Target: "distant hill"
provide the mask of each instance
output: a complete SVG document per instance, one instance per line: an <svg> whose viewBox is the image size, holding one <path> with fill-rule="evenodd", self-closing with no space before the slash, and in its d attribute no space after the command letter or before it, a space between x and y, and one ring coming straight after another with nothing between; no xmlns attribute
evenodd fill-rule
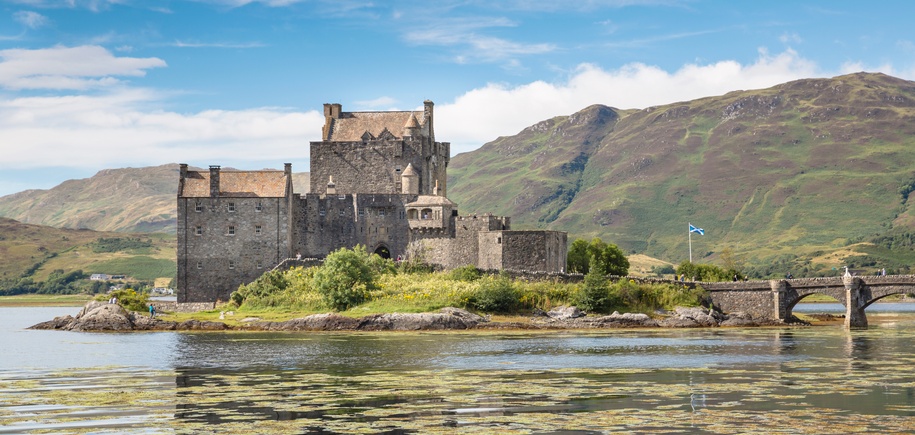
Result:
<svg viewBox="0 0 915 435"><path fill-rule="evenodd" d="M58 269L68 272L83 270L86 274L103 273L111 275L122 274L135 279L151 281L156 278L173 278L176 272L175 263L175 241L173 236L158 234L153 235L116 233L85 230L63 229L23 223L8 218L0 218L0 273L0 292L7 286L26 278L36 281L45 281L51 272Z"/></svg>
<svg viewBox="0 0 915 435"><path fill-rule="evenodd" d="M165 233L174 234L176 229L176 200L179 171L178 163L153 167L110 169L102 170L91 178L67 181L49 190L29 190L6 196L0 197L0 215L26 223L64 228L143 233ZM293 177L296 192L305 192L308 188L308 173L295 173Z"/></svg>
<svg viewBox="0 0 915 435"><path fill-rule="evenodd" d="M577 113L545 120L509 137L500 137L475 151L452 157L449 167L449 194L463 213L488 211L512 217L513 226L520 228L544 227L569 231L573 237L598 237L619 244L625 251L643 253L677 263L688 256L687 223L705 228L705 236L693 235L693 256L700 261L715 260L722 251L769 263L803 257L791 266L813 259L839 264L851 258L861 264L868 263L868 255L887 261L913 250L900 241L894 249L892 240L907 240L915 225L911 196L915 185L915 83L881 74L858 73L829 79L800 80L761 90L731 92L725 95L637 110L621 110L601 105L590 106ZM850 254L826 260L823 253L845 248Z"/></svg>

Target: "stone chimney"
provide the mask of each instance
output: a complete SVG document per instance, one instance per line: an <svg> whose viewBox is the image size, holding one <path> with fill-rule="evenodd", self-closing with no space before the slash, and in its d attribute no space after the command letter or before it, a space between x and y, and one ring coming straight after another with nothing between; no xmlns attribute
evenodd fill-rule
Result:
<svg viewBox="0 0 915 435"><path fill-rule="evenodd" d="M433 120L433 109L434 103L430 100L424 100L424 116L423 127L425 132L433 143L435 139L434 137Z"/></svg>
<svg viewBox="0 0 915 435"><path fill-rule="evenodd" d="M322 132L323 140L328 141L332 130L333 124L333 120L340 118L342 111L342 105L338 103L325 103L324 106L325 123Z"/></svg>
<svg viewBox="0 0 915 435"><path fill-rule="evenodd" d="M212 165L209 167L210 173L210 196L216 198L214 197L219 197L220 187L220 166L216 165Z"/></svg>

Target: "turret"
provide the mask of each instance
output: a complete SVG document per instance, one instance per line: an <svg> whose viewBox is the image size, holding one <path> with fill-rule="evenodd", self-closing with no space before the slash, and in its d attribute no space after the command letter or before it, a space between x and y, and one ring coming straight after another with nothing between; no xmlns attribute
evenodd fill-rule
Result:
<svg viewBox="0 0 915 435"><path fill-rule="evenodd" d="M401 191L402 194L417 195L419 194L419 176L411 164L409 163L401 175L401 182L402 186Z"/></svg>

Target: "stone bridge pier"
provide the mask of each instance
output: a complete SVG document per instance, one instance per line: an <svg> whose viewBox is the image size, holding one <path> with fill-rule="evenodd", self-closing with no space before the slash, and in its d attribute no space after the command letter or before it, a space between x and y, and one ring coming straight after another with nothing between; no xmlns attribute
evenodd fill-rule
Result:
<svg viewBox="0 0 915 435"><path fill-rule="evenodd" d="M897 276L808 278L783 280L732 282L708 283L697 283L710 292L712 302L724 312L746 312L755 318L785 320L791 318L793 307L803 299L813 294L822 294L830 296L846 307L845 326L849 328L866 328L868 323L865 311L868 306L880 299L893 294L915 294L915 276L909 275L901 276Z"/></svg>

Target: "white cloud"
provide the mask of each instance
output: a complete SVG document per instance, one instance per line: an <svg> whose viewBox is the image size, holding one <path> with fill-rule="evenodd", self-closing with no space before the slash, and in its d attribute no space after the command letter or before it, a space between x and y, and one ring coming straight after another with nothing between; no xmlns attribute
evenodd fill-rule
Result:
<svg viewBox="0 0 915 435"><path fill-rule="evenodd" d="M0 50L0 87L11 89L58 89L81 90L109 86L120 82L115 76L130 76L139 77L145 75L146 69L167 66L163 60L156 58L115 57L107 49L98 46L58 47L34 50L20 49Z"/></svg>
<svg viewBox="0 0 915 435"><path fill-rule="evenodd" d="M189 114L145 109L158 97L153 91L133 89L116 91L103 96L31 97L0 100L0 127L6 144L14 144L0 153L0 166L12 169L24 169L51 166L82 168L105 168L138 165L144 166L179 161L208 163L262 161L282 162L290 159L307 157L307 138L320 138L324 115L315 111L299 113L277 108L258 108L236 111L212 110ZM36 150L40 150L40 159L36 157Z"/></svg>
<svg viewBox="0 0 915 435"><path fill-rule="evenodd" d="M527 44L479 34L481 30L496 27L514 27L518 25L512 21L504 18L472 17L474 18L462 18L434 20L426 26L408 31L404 35L404 39L409 43L416 45L428 45L454 47L459 51L452 58L457 63L465 63L473 61L488 62L496 62L506 60L511 60L514 56L542 54L557 50L556 44L544 43L535 43Z"/></svg>
<svg viewBox="0 0 915 435"><path fill-rule="evenodd" d="M36 29L47 25L49 22L48 18L38 13L30 11L20 11L13 14L13 18L18 22L31 29Z"/></svg>
<svg viewBox="0 0 915 435"><path fill-rule="evenodd" d="M526 127L555 116L572 114L592 104L602 104L623 109L642 108L722 94L739 89L759 89L801 78L823 76L813 63L788 50L773 56L762 48L754 64L742 65L735 61L722 61L706 65L688 64L671 73L657 67L638 63L629 64L615 70L606 70L591 64L581 64L564 83L550 83L539 81L512 87L499 84L491 84L465 93L451 103L436 105L436 132L439 139L452 142L452 154L469 151L500 136L513 135Z"/></svg>
<svg viewBox="0 0 915 435"><path fill-rule="evenodd" d="M793 43L795 44L799 44L803 42L802 38L798 34L794 32L789 33L787 32L780 35L779 39L782 43L789 44Z"/></svg>
<svg viewBox="0 0 915 435"><path fill-rule="evenodd" d="M230 48L234 49L257 48L265 47L265 44L256 42L248 43L214 43L192 42L187 42L176 40L171 46L182 48Z"/></svg>

